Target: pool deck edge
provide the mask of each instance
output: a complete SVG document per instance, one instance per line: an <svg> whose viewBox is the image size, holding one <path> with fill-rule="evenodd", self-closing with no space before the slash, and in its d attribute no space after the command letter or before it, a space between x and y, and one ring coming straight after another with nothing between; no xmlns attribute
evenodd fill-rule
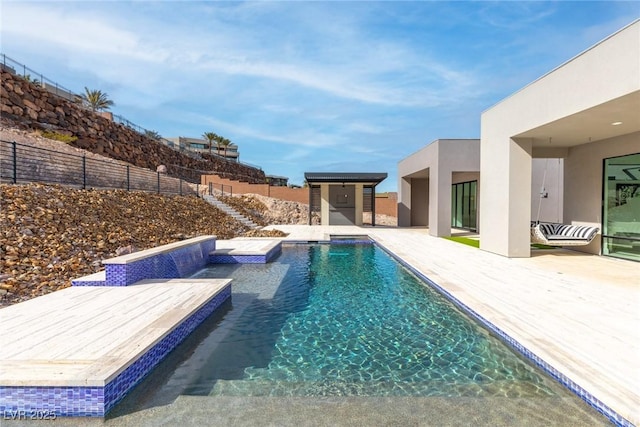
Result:
<svg viewBox="0 0 640 427"><path fill-rule="evenodd" d="M19 326L24 333L4 337L0 354L0 412L35 409L54 413L58 416L103 416L203 321L231 296L231 279L174 279L170 280L148 280L125 287L73 287L0 310L0 322L10 328Z"/></svg>

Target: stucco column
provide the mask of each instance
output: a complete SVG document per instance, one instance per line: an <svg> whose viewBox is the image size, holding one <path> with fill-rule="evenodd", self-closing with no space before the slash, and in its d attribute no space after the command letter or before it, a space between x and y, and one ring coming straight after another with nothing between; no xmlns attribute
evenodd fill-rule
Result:
<svg viewBox="0 0 640 427"><path fill-rule="evenodd" d="M359 183L355 183L355 225L359 226L363 226L363 184Z"/></svg>
<svg viewBox="0 0 640 427"><path fill-rule="evenodd" d="M431 168L429 183L429 234L433 236L442 237L450 236L451 232L451 171L447 168L441 167L441 165L437 165Z"/></svg>
<svg viewBox="0 0 640 427"><path fill-rule="evenodd" d="M411 178L398 177L398 192L397 215L398 227L407 227L411 226Z"/></svg>
<svg viewBox="0 0 640 427"><path fill-rule="evenodd" d="M320 183L321 195L321 225L329 225L329 184Z"/></svg>
<svg viewBox="0 0 640 427"><path fill-rule="evenodd" d="M530 140L516 141L504 136L483 135L481 142L481 170L480 193L482 197L479 208L481 237L480 248L487 251L510 257L530 257L531 186L532 170L532 144Z"/></svg>

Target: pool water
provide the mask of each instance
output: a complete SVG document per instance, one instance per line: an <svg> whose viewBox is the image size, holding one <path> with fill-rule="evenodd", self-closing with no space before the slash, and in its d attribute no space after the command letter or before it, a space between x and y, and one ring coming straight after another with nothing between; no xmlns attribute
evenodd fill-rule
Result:
<svg viewBox="0 0 640 427"><path fill-rule="evenodd" d="M151 407L167 405L172 408L185 397L209 397L211 408L228 401L219 399L256 397L319 398L342 396L365 398L446 398L449 403L478 397L493 411L497 407L509 417L524 407L537 422L552 412L562 419L561 426L581 416L593 425L602 422L586 404L459 311L456 307L373 244L299 244L285 246L277 259L268 264L212 265L193 276L200 278L233 278L232 298L191 335L138 387L114 411L113 416ZM232 404L242 406L245 399Z"/></svg>
<svg viewBox="0 0 640 427"><path fill-rule="evenodd" d="M549 382L503 344L463 315L451 304L423 283L376 246L371 244L337 245L297 245L284 248L282 255L274 263L256 266L213 266L198 273L196 277L233 277L233 309L227 316L233 324L223 330L207 360L185 387L183 394L206 395L283 396L445 396L496 395L518 397L553 394Z"/></svg>

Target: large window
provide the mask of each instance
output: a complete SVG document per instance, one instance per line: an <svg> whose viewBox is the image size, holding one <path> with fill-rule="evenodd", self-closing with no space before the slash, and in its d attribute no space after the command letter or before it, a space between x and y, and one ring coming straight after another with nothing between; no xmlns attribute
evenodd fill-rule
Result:
<svg viewBox="0 0 640 427"><path fill-rule="evenodd" d="M473 231L477 231L477 181L471 181L452 185L452 210L451 227L466 229Z"/></svg>
<svg viewBox="0 0 640 427"><path fill-rule="evenodd" d="M640 153L624 156L604 159L603 206L603 254L616 257L640 261Z"/></svg>

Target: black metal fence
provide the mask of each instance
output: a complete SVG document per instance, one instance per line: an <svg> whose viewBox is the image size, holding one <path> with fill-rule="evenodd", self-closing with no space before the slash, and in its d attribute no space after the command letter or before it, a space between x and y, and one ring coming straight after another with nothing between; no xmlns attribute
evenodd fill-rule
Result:
<svg viewBox="0 0 640 427"><path fill-rule="evenodd" d="M129 165L115 160L102 160L82 155L78 155L40 148L11 141L0 140L0 183L21 183L36 182L58 184L85 189L93 188L100 189L123 189L129 191L143 191L164 194L196 195L211 194L214 189L231 194L232 186L217 184L218 189L210 185L200 185L198 181L191 182L162 173ZM191 171L191 176L200 176L201 171Z"/></svg>
<svg viewBox="0 0 640 427"><path fill-rule="evenodd" d="M0 54L0 67L3 70L15 75L19 75L35 84L39 85L47 90L72 102L80 102L79 96L63 86L47 78L42 74L12 59L4 54Z"/></svg>

